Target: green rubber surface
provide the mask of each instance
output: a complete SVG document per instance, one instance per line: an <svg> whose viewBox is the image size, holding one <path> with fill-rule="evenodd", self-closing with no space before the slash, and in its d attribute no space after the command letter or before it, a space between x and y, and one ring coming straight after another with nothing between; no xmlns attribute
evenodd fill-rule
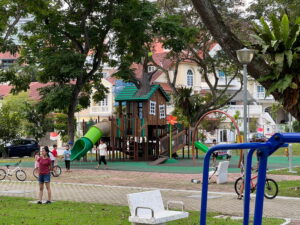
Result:
<svg viewBox="0 0 300 225"><path fill-rule="evenodd" d="M92 126L84 136L84 137L89 139L92 143L94 145L102 136L102 132L98 127L94 126Z"/></svg>
<svg viewBox="0 0 300 225"><path fill-rule="evenodd" d="M203 163L204 155L201 155L194 163L192 159L178 159L177 162L179 163L166 164L162 164L155 166L149 165L149 162L118 161L111 161L107 160L108 164L109 170L122 171L130 171L149 172L170 173L193 174L201 174L203 169ZM268 158L268 167L269 171L271 170L283 168L288 168L289 164L287 157L281 156L272 156ZM71 162L71 169L94 169L98 164L96 160L94 155L88 154L88 161L86 162L76 160ZM239 156L232 156L229 167L228 172L231 173L240 173L240 170L237 166L239 160ZM34 168L34 160L33 157L31 161L22 161L21 167L25 167ZM18 159L10 159L9 162L0 162L0 168L8 164L13 164L20 160ZM300 156L293 156L293 166L300 166ZM255 155L253 158L253 166L255 167L257 162ZM59 161L58 163L63 169L65 165L63 161ZM219 163L219 161L216 162Z"/></svg>
<svg viewBox="0 0 300 225"><path fill-rule="evenodd" d="M83 138L78 139L75 143L72 149L71 150L71 161L76 160L78 160L85 155L86 155L86 153L92 149L93 145L92 141L89 139L85 137L81 137Z"/></svg>

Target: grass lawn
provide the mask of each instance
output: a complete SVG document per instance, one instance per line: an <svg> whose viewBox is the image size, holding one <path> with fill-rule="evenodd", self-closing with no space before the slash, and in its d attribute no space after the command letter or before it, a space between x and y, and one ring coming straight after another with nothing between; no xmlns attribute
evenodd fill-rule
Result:
<svg viewBox="0 0 300 225"><path fill-rule="evenodd" d="M293 170L297 172L296 173L292 173L288 172L290 170L286 168L287 169L273 170L268 172L268 174L284 175L295 175L300 176L300 167L293 167Z"/></svg>
<svg viewBox="0 0 300 225"><path fill-rule="evenodd" d="M129 208L125 206L115 206L90 203L82 203L61 201L48 205L40 205L29 203L30 199L11 197L0 197L0 212L1 224L44 224L42 225L53 224L59 225L66 224L88 224L122 225L131 224L128 222ZM171 225L179 224L184 225L194 225L199 224L199 212L193 212L190 212L189 218L167 223ZM227 224L234 225L241 224L241 221L236 221L229 219L221 219L211 218L216 215L216 213L210 213L208 216L207 224L223 225ZM281 219L264 218L263 224L270 224L274 225L283 223L285 221Z"/></svg>
<svg viewBox="0 0 300 225"><path fill-rule="evenodd" d="M282 196L295 197L300 197L300 180L296 180L298 181L281 181L276 183L278 183L279 193L278 195Z"/></svg>

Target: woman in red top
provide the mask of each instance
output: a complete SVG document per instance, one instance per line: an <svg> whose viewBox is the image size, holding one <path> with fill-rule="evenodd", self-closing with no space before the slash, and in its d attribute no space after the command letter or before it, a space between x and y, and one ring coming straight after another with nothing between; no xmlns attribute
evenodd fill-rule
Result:
<svg viewBox="0 0 300 225"><path fill-rule="evenodd" d="M39 194L39 201L36 203L41 204L42 204L42 200L44 187L44 182L48 193L48 200L46 201L46 205L47 204L51 203L51 198L50 179L50 172L52 169L51 160L49 156L49 148L46 146L44 146L42 150L42 156L38 159L39 169L39 185L40 189Z"/></svg>

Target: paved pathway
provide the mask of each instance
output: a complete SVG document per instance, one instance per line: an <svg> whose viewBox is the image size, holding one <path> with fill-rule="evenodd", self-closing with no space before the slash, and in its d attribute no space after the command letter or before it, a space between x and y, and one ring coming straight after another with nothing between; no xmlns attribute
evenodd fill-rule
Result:
<svg viewBox="0 0 300 225"><path fill-rule="evenodd" d="M126 194L131 193L149 190L152 190L149 188L116 186L70 183L58 183L52 182L52 192L55 200L63 200L89 202L93 202L120 205L127 205ZM276 199L270 200L265 199L264 214L265 217L273 217L290 218L294 220L300 220L300 198L277 197ZM237 200L235 194L224 192L210 192L209 195L208 206L208 210L225 214L238 215L242 215L242 201ZM11 181L0 181L0 196L15 196L36 198L38 191L38 185L36 181L25 182ZM185 202L186 209L191 210L199 210L200 202L200 191L186 190L181 190L161 189L164 201L173 200L179 200ZM252 196L251 207L253 213L254 197Z"/></svg>

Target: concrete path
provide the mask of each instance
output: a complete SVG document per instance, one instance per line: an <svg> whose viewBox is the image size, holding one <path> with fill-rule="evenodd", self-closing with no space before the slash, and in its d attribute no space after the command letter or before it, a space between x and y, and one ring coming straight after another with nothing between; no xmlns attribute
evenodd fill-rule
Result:
<svg viewBox="0 0 300 225"><path fill-rule="evenodd" d="M122 205L126 206L127 204L126 194L131 193L152 190L151 188L131 187L87 184L73 183L58 183L52 182L51 187L52 185L53 200L57 201L61 200L87 202L104 203L109 204ZM265 217L271 217L290 218L294 220L300 220L300 198L277 197L276 199L270 200L265 199L264 214ZM241 216L243 213L243 202L236 199L236 195L232 193L222 192L209 192L208 209L210 211L219 212L222 214L227 214ZM36 198L38 191L38 183L35 181L24 182L12 181L0 181L0 196L12 196ZM200 206L200 191L185 190L161 189L164 201L173 200L179 200L185 202L186 209L191 210L199 210ZM251 205L252 214L255 200L252 196Z"/></svg>

